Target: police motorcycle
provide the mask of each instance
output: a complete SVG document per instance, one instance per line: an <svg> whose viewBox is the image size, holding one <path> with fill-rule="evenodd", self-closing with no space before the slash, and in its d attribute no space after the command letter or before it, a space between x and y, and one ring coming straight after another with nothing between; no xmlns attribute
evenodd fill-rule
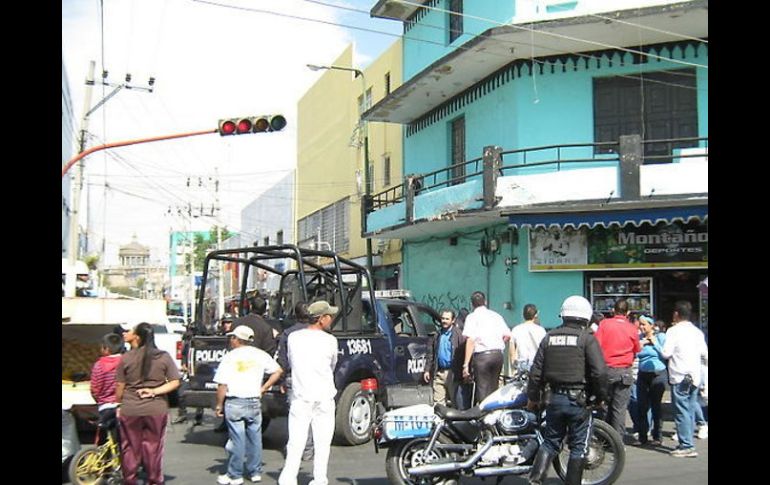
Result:
<svg viewBox="0 0 770 485"><path fill-rule="evenodd" d="M375 451L387 447L386 472L390 483L402 485L457 485L461 476L474 477L497 477L498 483L507 475L528 475L542 439L540 429L544 424L545 411L539 416L527 410L527 372L519 372L516 376L473 408L461 411L437 403L435 407L425 404L409 406L385 412L379 419L373 430ZM603 421L594 419L592 435L583 474L582 485L608 485L614 483L621 474L625 459L624 443L615 430ZM561 480L565 479L569 454L567 447L563 445L560 454L555 457L553 466Z"/></svg>

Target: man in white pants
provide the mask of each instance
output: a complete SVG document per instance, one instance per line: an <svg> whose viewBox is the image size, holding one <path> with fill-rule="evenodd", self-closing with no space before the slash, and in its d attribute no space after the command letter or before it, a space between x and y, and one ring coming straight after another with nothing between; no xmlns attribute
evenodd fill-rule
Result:
<svg viewBox="0 0 770 485"><path fill-rule="evenodd" d="M287 338L287 352L292 374L292 392L288 422L289 435L286 460L278 481L279 485L296 485L302 455L307 439L309 425L312 430L315 450L312 485L328 485L327 473L330 448L335 426L335 403L334 398L337 392L334 383L334 369L337 362L338 340L328 332L333 320L339 309L322 300L311 304L308 308L310 323L306 329L294 331Z"/></svg>

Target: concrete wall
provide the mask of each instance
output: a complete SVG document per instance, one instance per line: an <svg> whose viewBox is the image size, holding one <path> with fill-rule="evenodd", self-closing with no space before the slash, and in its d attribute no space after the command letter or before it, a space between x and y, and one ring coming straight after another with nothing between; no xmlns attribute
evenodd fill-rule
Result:
<svg viewBox="0 0 770 485"><path fill-rule="evenodd" d="M456 247L449 244L450 233L425 240L404 242L404 271L405 287L411 290L415 298L430 305L439 310L443 307L450 307L457 310L463 307L470 309L470 294L477 289L486 293L489 303L489 307L502 315L510 326L523 321L521 314L526 303L534 303L539 307L542 325L549 328L559 325L558 313L563 299L573 294L583 294L583 272L528 273L527 230L520 230L517 244L503 243L489 268L482 266L479 251L479 243L484 234L482 227L459 234ZM506 273L505 258L513 256L520 260ZM489 233L495 232L499 236L507 229L503 224L488 228Z"/></svg>
<svg viewBox="0 0 770 485"><path fill-rule="evenodd" d="M498 145L507 150L553 145L593 142L593 78L599 77L625 75L684 68L681 64L655 60L641 66L630 63L630 55L626 55L624 66L620 66L620 56L614 56L611 68L605 63L599 69L593 61L587 70L583 61L578 62L577 71L570 62L563 73L560 64L553 74L548 66L543 74L537 71L535 77L530 76L528 67L522 68L521 75L490 92L476 101L452 113L406 138L404 143L405 161L404 173L422 173L445 167L449 164L449 126L452 120L465 115L466 137L466 160L481 157L484 145ZM698 136L708 136L708 74L706 69L697 69ZM706 48L700 46L697 58L693 48L686 49L683 60L708 64ZM538 167L521 173L541 173L554 170L554 167ZM521 160L511 155L505 155L504 164L514 164ZM537 155L528 154L528 162L538 161ZM677 49L677 59L682 59L681 50ZM540 156L554 156L553 151Z"/></svg>
<svg viewBox="0 0 770 485"><path fill-rule="evenodd" d="M407 80L424 69L437 59L451 52L475 36L493 27L497 27L510 21L514 13L515 0L465 0L464 8L463 34L449 45L449 13L442 11L430 10L418 20L416 24L405 33L404 48L404 79ZM439 0L432 3L435 9L448 10L449 6L449 0Z"/></svg>

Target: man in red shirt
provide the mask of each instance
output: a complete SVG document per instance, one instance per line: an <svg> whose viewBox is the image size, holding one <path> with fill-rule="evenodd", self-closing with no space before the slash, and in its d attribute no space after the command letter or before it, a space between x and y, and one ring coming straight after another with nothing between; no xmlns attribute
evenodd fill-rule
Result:
<svg viewBox="0 0 770 485"><path fill-rule="evenodd" d="M630 397L631 386L633 382L632 366L635 356L641 349L640 341L637 328L626 318L629 313L627 301L620 299L614 304L614 317L603 319L600 323L595 335L603 352L608 369L608 384L609 384L606 421L623 437L625 430L626 413Z"/></svg>

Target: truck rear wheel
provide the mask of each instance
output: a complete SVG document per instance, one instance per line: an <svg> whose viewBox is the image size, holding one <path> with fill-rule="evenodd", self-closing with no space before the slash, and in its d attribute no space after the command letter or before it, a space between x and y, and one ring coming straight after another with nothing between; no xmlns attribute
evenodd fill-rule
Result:
<svg viewBox="0 0 770 485"><path fill-rule="evenodd" d="M374 411L373 403L369 399L367 393L361 390L360 382L352 382L345 388L337 404L335 427L335 439L337 443L344 445L359 445L368 442L371 437L371 428L373 423Z"/></svg>

